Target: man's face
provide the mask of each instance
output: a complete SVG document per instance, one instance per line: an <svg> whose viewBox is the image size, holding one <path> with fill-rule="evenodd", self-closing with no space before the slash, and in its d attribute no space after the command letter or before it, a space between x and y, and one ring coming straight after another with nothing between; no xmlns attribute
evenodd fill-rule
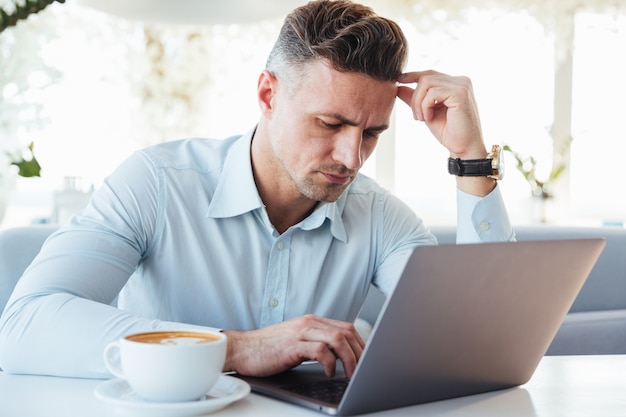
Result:
<svg viewBox="0 0 626 417"><path fill-rule="evenodd" d="M388 126L398 86L392 81L380 81L361 74L339 72L320 62L310 63L305 78L294 88L290 89L281 84L280 77L276 82L278 86L273 97L271 118L268 122L270 143L283 186L291 185L302 196L315 201L335 202L353 180L361 167L374 150L379 136Z"/></svg>

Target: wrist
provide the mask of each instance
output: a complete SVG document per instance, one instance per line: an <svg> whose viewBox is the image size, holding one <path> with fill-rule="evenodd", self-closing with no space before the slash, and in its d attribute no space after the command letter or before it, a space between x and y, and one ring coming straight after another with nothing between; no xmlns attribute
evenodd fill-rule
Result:
<svg viewBox="0 0 626 417"><path fill-rule="evenodd" d="M483 146L475 149L466 150L466 151L462 153L458 153L450 152L449 159L472 160L483 159L487 158L488 153L487 149Z"/></svg>
<svg viewBox="0 0 626 417"><path fill-rule="evenodd" d="M463 159L459 157L455 158L451 157L448 160L448 172L458 177L488 177L495 180L502 179L504 172L504 167L501 152L501 147L498 145L493 145L491 150L485 157L479 158ZM469 155L465 154L466 158Z"/></svg>
<svg viewBox="0 0 626 417"><path fill-rule="evenodd" d="M222 331L227 337L227 349L223 372L238 372L236 364L237 362L237 352L240 351L238 347L240 343L240 339L239 336L241 332L231 331Z"/></svg>

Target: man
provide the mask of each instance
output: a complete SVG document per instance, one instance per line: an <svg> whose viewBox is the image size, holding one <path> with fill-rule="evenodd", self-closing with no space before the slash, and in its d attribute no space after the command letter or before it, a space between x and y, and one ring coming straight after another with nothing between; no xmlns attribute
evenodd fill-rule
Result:
<svg viewBox="0 0 626 417"><path fill-rule="evenodd" d="M425 123L457 163L488 158L470 82L466 78L448 76L431 71L402 73L407 53L406 40L397 25L362 6L345 1L317 0L295 10L287 18L258 82L257 94L261 115L257 126L246 134L222 140L190 140L169 142L140 151L127 160L105 182L86 209L49 239L14 291L0 322L0 367L10 372L79 376L106 376L100 353L108 342L129 333L154 329L217 328L229 335L225 370L252 375L269 375L291 368L306 359L320 360L330 376L338 358L351 376L365 344L352 324L372 283L389 294L415 245L437 243L423 223L405 204L358 172L375 148L379 135L387 128L397 96L412 108L415 118ZM513 234L495 180L487 176L458 176L459 241L513 240Z"/></svg>

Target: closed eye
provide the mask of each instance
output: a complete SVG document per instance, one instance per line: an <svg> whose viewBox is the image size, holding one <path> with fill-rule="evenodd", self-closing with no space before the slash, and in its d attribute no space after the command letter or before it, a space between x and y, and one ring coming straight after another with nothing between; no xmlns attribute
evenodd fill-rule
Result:
<svg viewBox="0 0 626 417"><path fill-rule="evenodd" d="M365 130L363 134L363 136L367 138L376 139L380 136L383 131L381 130Z"/></svg>
<svg viewBox="0 0 626 417"><path fill-rule="evenodd" d="M338 123L334 123L328 122L322 119L318 119L321 126L327 129L332 130L337 130L341 128L345 125L353 126L357 126L357 124L347 120L343 120L338 116L332 116L337 118L339 121ZM387 126L385 125L383 126L375 126L367 129L363 131L363 137L367 139L376 139L386 130Z"/></svg>
<svg viewBox="0 0 626 417"><path fill-rule="evenodd" d="M320 120L321 124L326 128L331 129L337 129L341 128L343 124L341 123L329 123L322 120Z"/></svg>

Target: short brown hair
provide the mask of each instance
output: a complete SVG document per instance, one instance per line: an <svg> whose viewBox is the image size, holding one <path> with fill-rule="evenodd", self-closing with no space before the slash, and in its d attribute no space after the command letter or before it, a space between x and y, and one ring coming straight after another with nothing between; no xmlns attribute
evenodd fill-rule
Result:
<svg viewBox="0 0 626 417"><path fill-rule="evenodd" d="M315 0L294 10L286 17L278 38L267 60L266 68L275 74L284 72L289 69L294 69L301 74L306 61L326 59L335 70L343 72L355 72L364 74L376 79L387 81L395 81L402 72L407 59L408 49L406 39L400 28L395 22L377 15L371 8L346 0Z"/></svg>

